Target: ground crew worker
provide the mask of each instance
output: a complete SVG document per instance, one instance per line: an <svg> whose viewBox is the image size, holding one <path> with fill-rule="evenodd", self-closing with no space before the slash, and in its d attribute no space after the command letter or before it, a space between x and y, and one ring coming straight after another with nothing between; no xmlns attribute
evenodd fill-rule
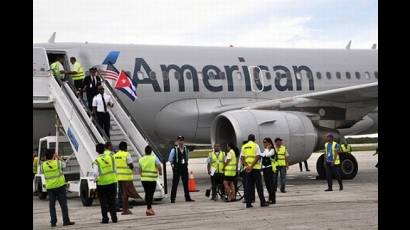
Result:
<svg viewBox="0 0 410 230"><path fill-rule="evenodd" d="M195 201L191 199L188 188L188 167L189 151L184 144L184 136L177 136L177 142L178 146L172 148L168 160L170 161L173 172L173 177L171 195L171 203L175 203L176 194L180 176L182 179L185 195L185 199L187 202L191 202Z"/></svg>
<svg viewBox="0 0 410 230"><path fill-rule="evenodd" d="M308 167L308 165L307 160L304 160L303 162L305 166L305 170L308 171L310 171ZM304 171L302 170L303 166L302 168L302 162L299 162L299 164L300 172Z"/></svg>
<svg viewBox="0 0 410 230"><path fill-rule="evenodd" d="M69 217L67 203L66 191L65 178L62 170L65 166L60 157L50 148L46 153L46 161L42 163L40 171L41 170L44 175L45 179L45 183L49 199L49 208L51 220L51 227L56 227L57 219L55 205L56 198L57 199L61 208L63 219L63 226L70 225L74 225L76 222L71 222Z"/></svg>
<svg viewBox="0 0 410 230"><path fill-rule="evenodd" d="M332 188L332 184L333 176L335 176L338 181L339 185L339 190L343 190L343 186L341 177L339 172L340 168L340 159L339 157L340 147L338 143L334 141L334 139L333 134L329 133L327 136L327 141L325 144L325 152L326 160L324 161L325 165L326 174L328 185L328 189L324 190L327 191L333 191Z"/></svg>
<svg viewBox="0 0 410 230"><path fill-rule="evenodd" d="M65 71L64 70L63 64L64 60L63 57L59 56L57 57L56 57L54 62L50 65L51 70L52 70L54 77L59 78L62 80L63 80Z"/></svg>
<svg viewBox="0 0 410 230"><path fill-rule="evenodd" d="M239 163L238 167L243 181L244 191L246 191L246 180L245 169L245 165L243 161L242 160L242 151L240 151L240 154L238 158L239 159ZM252 203L256 202L255 201L255 194L254 192L249 195L251 195ZM255 191L255 185L254 183L251 189L253 191ZM242 142L242 146L248 142L248 140ZM246 203L246 201L244 198L243 203Z"/></svg>
<svg viewBox="0 0 410 230"><path fill-rule="evenodd" d="M152 155L152 149L150 146L146 146L145 151L145 155L139 159L139 167L141 178L141 182L144 188L145 194L145 201L147 205L146 215L156 215L152 207L153 197L156 187L158 175L162 175L161 163L155 155Z"/></svg>
<svg viewBox="0 0 410 230"><path fill-rule="evenodd" d="M85 78L85 74L83 68L80 64L76 59L75 57L70 57L71 69L73 71L66 71L66 74L70 74L73 81L76 89L81 92L81 90L84 78ZM82 94L81 95L82 97Z"/></svg>
<svg viewBox="0 0 410 230"><path fill-rule="evenodd" d="M226 157L223 168L224 176L224 181L225 191L227 195L227 201L235 201L236 199L236 193L235 186L234 182L237 175L237 155L239 155L239 151L233 143L229 143L227 146L228 154L227 152Z"/></svg>
<svg viewBox="0 0 410 230"><path fill-rule="evenodd" d="M33 175L32 179L34 180L35 175L37 172L38 161L38 157L36 152L34 152L33 155Z"/></svg>
<svg viewBox="0 0 410 230"><path fill-rule="evenodd" d="M92 164L94 175L96 179L97 187L97 193L99 198L101 209L102 219L101 223L106 224L110 221L106 212L110 212L112 222L117 223L118 219L116 213L115 203L117 178L116 174L115 163L114 157L110 154L104 154L104 144L98 143L96 146L96 151L99 155L96 159Z"/></svg>
<svg viewBox="0 0 410 230"><path fill-rule="evenodd" d="M225 152L221 151L220 148L220 144L215 143L214 146L213 151L208 153L207 164L207 171L210 176L211 181L212 189L211 199L215 201L217 200L216 195L216 190L217 186L219 187L221 192L223 191L223 173L224 164Z"/></svg>
<svg viewBox="0 0 410 230"><path fill-rule="evenodd" d="M273 186L274 178L273 180L274 174L272 166L272 160L275 156L275 151L274 146L272 141L270 137L265 137L263 141L264 148L264 152L261 153L262 161L262 168L265 185L269 194L269 203L271 204L275 204L276 202L276 193Z"/></svg>
<svg viewBox="0 0 410 230"><path fill-rule="evenodd" d="M344 140L342 145L341 146L341 151L342 153L346 153L351 154L352 150L352 148L350 144L348 144L346 140Z"/></svg>
<svg viewBox="0 0 410 230"><path fill-rule="evenodd" d="M278 177L279 172L280 174L280 179L281 185L280 190L282 193L286 193L285 187L286 179L286 174L288 166L288 157L289 155L286 148L283 144L282 141L284 141L280 138L276 138L275 141L275 150L277 154L277 172L274 176L274 188L275 192L277 191Z"/></svg>
<svg viewBox="0 0 410 230"><path fill-rule="evenodd" d="M250 208L254 206L251 205L252 200L251 193L255 193L254 189L252 190L254 184L256 184L257 191L260 201L260 206L263 207L269 206L264 197L262 184L260 171L261 167L260 158L260 151L259 147L255 142L255 137L252 133L248 137L248 142L242 146L242 158L245 165L246 185L245 197L246 203L246 208Z"/></svg>
<svg viewBox="0 0 410 230"><path fill-rule="evenodd" d="M120 150L114 154L115 163L117 171L117 177L119 189L119 193L122 193L122 215L127 215L132 214L128 207L128 197L136 198L140 198L140 197L135 189L133 182L133 161L131 156L127 150L127 142L120 142L119 147Z"/></svg>
<svg viewBox="0 0 410 230"><path fill-rule="evenodd" d="M116 189L118 192L118 193L115 199L116 199L116 203L115 201L116 206L116 210L117 212L121 212L123 211L122 208L122 188L117 183L116 186L118 186L118 191L116 187ZM104 145L104 154L108 154L114 156L113 147L111 142L109 141L107 141Z"/></svg>

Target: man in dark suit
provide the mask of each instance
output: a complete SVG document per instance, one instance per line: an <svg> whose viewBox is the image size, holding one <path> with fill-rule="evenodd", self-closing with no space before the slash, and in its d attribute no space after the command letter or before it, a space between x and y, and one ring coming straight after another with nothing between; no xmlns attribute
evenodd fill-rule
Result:
<svg viewBox="0 0 410 230"><path fill-rule="evenodd" d="M90 111L93 111L92 103L94 96L98 94L97 87L97 86L101 85L101 83L102 79L97 75L97 68L93 67L89 69L90 73L90 75L89 75L84 78L82 90L86 92L87 100Z"/></svg>

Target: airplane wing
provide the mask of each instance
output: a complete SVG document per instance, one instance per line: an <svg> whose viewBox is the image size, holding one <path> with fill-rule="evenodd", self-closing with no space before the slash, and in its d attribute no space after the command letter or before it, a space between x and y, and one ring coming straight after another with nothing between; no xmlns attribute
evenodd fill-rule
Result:
<svg viewBox="0 0 410 230"><path fill-rule="evenodd" d="M375 102L377 105L378 93L378 81L370 83L352 86L329 90L318 92L295 96L259 102L254 102L247 104L236 105L232 105L220 107L213 111L214 114L218 114L224 112L237 109L281 109L298 105L314 100L321 101L341 103L346 103L363 102L368 101L372 103Z"/></svg>

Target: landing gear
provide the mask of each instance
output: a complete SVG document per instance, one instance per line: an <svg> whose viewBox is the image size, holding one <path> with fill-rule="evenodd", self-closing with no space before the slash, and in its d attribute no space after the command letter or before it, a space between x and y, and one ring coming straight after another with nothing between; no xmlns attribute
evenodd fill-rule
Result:
<svg viewBox="0 0 410 230"><path fill-rule="evenodd" d="M340 172L342 179L353 179L356 175L358 171L358 166L357 161L353 155L351 154L346 153L343 153L339 154L341 164L341 168ZM326 174L324 164L324 155L326 154L322 154L318 159L316 164L316 168L318 173L317 179L326 179Z"/></svg>

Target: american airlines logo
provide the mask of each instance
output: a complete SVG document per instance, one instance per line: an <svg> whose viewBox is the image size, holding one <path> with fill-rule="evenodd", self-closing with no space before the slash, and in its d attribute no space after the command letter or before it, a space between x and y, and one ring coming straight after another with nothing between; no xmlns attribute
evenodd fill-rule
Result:
<svg viewBox="0 0 410 230"><path fill-rule="evenodd" d="M234 77L239 75L241 80L244 80L245 91L254 91L265 92L277 90L278 91L302 91L302 81L307 81L310 92L314 90L314 80L312 70L307 66L303 65L297 66L295 65L290 68L282 65L275 65L271 67L260 65L252 67L245 65L224 65L222 69L214 65L205 65L199 72L194 66L187 64L181 66L174 64L160 64L161 74L163 77L163 89L161 89L156 77L152 77L153 71L146 61L142 58L136 58L133 76L133 80L140 84L150 84L155 92L170 92L170 84L171 74L174 73L175 78L178 82L178 88L179 92L185 92L185 88L186 80L192 80L193 91L198 93L200 81L207 90L213 92L220 92L224 91L224 85L228 92L234 91L234 87L244 87L241 85L234 85ZM145 73L147 77L141 78L137 76L142 73ZM274 84L267 82L274 77ZM239 59L242 63L244 59L240 57ZM225 86L222 81L226 81ZM294 77L292 78L292 71Z"/></svg>

